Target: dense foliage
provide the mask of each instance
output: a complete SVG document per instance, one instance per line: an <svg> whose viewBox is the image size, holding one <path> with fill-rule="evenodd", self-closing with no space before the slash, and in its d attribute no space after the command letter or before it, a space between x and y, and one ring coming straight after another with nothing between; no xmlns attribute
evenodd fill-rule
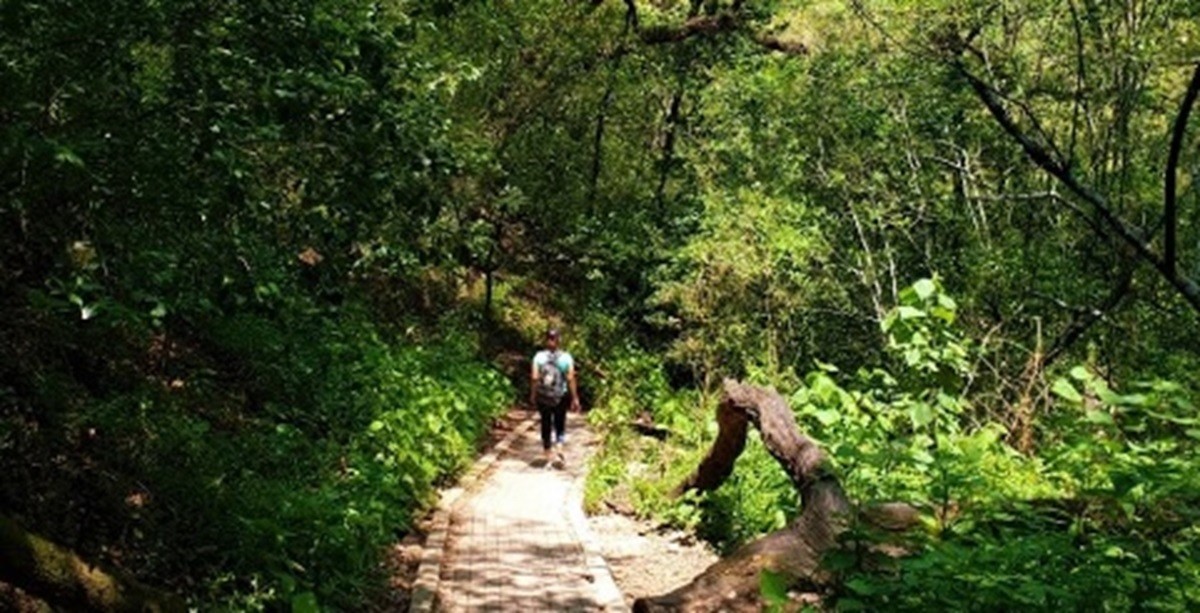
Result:
<svg viewBox="0 0 1200 613"><path fill-rule="evenodd" d="M428 275L413 235L437 217L436 186L457 163L437 82L456 69L419 61L412 43L423 26L400 7L382 9L373 2L297 2L278 3L130 2L103 5L85 2L5 3L0 14L0 146L3 362L0 366L0 507L91 558L105 559L193 597L199 605L241 608L300 599L345 608L358 607L385 586L380 554L405 530L436 484L471 458L480 434L511 397L508 382L482 361L468 322L443 312L437 297L446 283Z"/></svg>
<svg viewBox="0 0 1200 613"><path fill-rule="evenodd" d="M826 563L844 578L846 589L834 602L842 610L951 608L997 610L1015 606L1027 608L1190 610L1200 601L1195 582L1200 535L1194 529L1198 486L1194 470L1200 445L1200 419L1190 391L1163 380L1133 383L1128 394L1118 392L1086 366L1075 367L1052 384L1056 410L1037 426L1041 441L1036 453L1023 454L1004 440L1011 429L981 414L961 385L970 372L972 348L955 332L956 305L933 281L923 280L901 293L902 303L883 321L893 367L862 369L848 376L826 363L801 378L783 381L802 428L824 444L851 496L865 504L904 500L926 511L925 527L913 545L919 553L882 569L859 544ZM606 391L606 406L592 421L611 430L589 481L588 503L595 507L604 502L631 505L636 513L695 529L725 550L785 525L800 511L793 486L756 438L752 441L731 480L710 495L675 498L672 492L713 440L712 406L691 394L671 391L662 376L662 362L644 354L618 360L633 385L619 384ZM672 434L666 445L648 443L625 427L645 405ZM848 540L874 538L872 534L851 529Z"/></svg>
<svg viewBox="0 0 1200 613"><path fill-rule="evenodd" d="M828 600L843 608L1189 608L1197 606L1198 420L1200 217L1194 178L1200 170L1200 133L1189 101L1200 87L1200 7L1186 0L1076 0L450 1L283 0L267 2L33 0L0 4L0 471L0 512L88 556L184 594L198 607L365 607L385 588L381 555L428 502L431 487L463 466L492 417L512 399L511 385L487 362L501 350L521 349L550 320L565 325L606 443L591 472L587 500L692 527L725 550L785 524L797 511L792 489L760 444L752 443L729 485L703 499L668 496L713 440L713 394L723 377L744 377L786 392L804 429L823 442L855 500L915 502L929 521L916 553L884 571L855 559L831 561L845 586ZM670 432L662 444L628 430L635 418Z"/></svg>

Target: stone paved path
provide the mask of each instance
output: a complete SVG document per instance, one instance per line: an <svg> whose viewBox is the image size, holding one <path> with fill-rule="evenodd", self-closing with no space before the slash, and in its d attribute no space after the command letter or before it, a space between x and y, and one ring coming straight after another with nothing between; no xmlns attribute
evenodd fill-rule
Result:
<svg viewBox="0 0 1200 613"><path fill-rule="evenodd" d="M565 468L559 469L543 465L537 424L521 433L472 490L455 504L451 512L437 599L441 611L626 611L622 596L593 544L582 509L582 483L593 440L581 416L572 413L568 420L568 437Z"/></svg>

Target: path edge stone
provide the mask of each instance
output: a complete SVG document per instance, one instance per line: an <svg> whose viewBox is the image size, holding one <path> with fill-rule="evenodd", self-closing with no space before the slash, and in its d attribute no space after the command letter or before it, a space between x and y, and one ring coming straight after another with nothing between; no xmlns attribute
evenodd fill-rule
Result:
<svg viewBox="0 0 1200 613"><path fill-rule="evenodd" d="M603 556L598 542L590 527L584 508L584 491L586 471L576 479L567 502L567 516L578 541L582 546L588 573L599 605L607 612L626 612L631 611L625 602L624 594L617 585L607 561Z"/></svg>
<svg viewBox="0 0 1200 613"><path fill-rule="evenodd" d="M461 478L455 486L442 492L431 522L431 528L427 536L410 598L409 613L431 613L435 610L441 578L443 560L451 516L455 507L464 493L469 492L494 465L519 437L532 427L535 421L528 417L519 423L496 445L487 453L479 458L468 472Z"/></svg>

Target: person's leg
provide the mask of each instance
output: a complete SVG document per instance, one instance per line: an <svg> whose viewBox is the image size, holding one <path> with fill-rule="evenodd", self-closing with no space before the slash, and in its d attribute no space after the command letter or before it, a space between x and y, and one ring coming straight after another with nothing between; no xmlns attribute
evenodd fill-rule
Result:
<svg viewBox="0 0 1200 613"><path fill-rule="evenodd" d="M557 408L556 419L556 442L564 445L567 441L566 424L572 399L568 396L564 398Z"/></svg>
<svg viewBox="0 0 1200 613"><path fill-rule="evenodd" d="M557 444L561 446L565 441L565 432L566 418L569 405L569 398L565 398L555 407L554 414L554 420L555 440Z"/></svg>
<svg viewBox="0 0 1200 613"><path fill-rule="evenodd" d="M539 403L537 408L540 416L540 429L542 442L544 451L548 453L552 446L551 431L554 408Z"/></svg>

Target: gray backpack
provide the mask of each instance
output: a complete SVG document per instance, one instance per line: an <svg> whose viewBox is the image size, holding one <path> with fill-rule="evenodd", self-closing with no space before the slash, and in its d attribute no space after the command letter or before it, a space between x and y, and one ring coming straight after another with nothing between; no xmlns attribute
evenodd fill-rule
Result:
<svg viewBox="0 0 1200 613"><path fill-rule="evenodd" d="M538 376L536 393L539 404L550 405L556 405L562 400L566 393L567 387L564 375L557 365L561 352L555 351L550 353L546 362L538 366Z"/></svg>

